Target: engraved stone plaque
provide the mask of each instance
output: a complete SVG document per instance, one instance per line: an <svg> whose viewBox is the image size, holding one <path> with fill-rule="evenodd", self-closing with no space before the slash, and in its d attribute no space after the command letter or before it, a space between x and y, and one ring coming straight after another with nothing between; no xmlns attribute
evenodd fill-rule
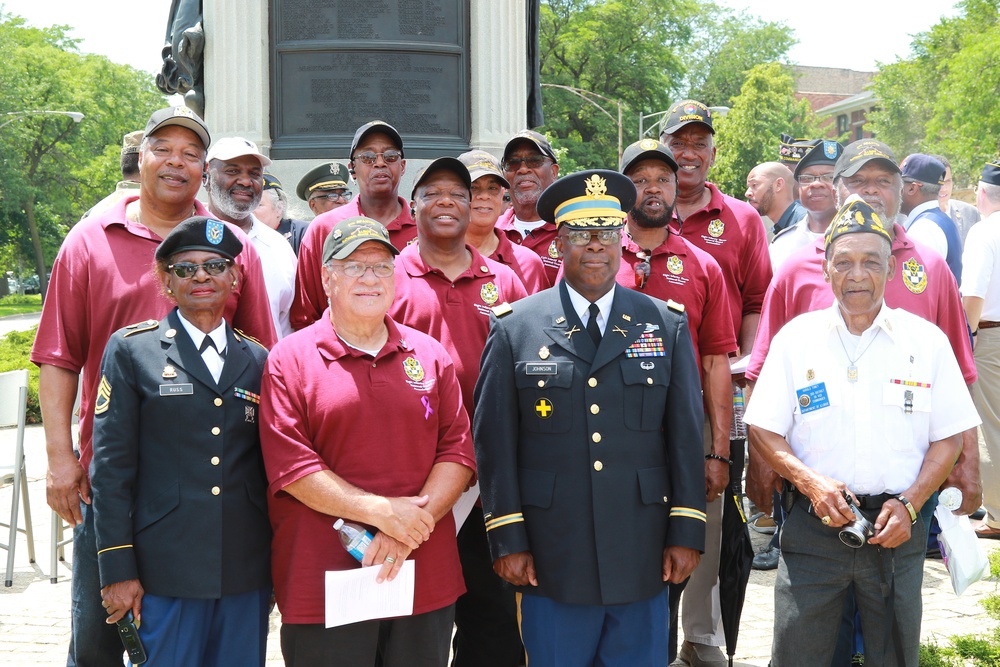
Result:
<svg viewBox="0 0 1000 667"><path fill-rule="evenodd" d="M283 159L347 157L355 128L377 118L392 124L404 137L406 157L429 158L468 150L470 135L469 0L271 0L270 45L272 158Z"/></svg>

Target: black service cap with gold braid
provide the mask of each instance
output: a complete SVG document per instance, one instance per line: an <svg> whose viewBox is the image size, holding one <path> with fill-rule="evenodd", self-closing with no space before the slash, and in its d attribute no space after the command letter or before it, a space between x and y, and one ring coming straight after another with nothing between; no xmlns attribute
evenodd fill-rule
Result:
<svg viewBox="0 0 1000 667"><path fill-rule="evenodd" d="M829 225L825 237L825 249L829 249L835 240L846 234L864 232L877 234L892 243L892 238L884 225L878 213L866 202L857 195L851 195L845 202Z"/></svg>
<svg viewBox="0 0 1000 667"><path fill-rule="evenodd" d="M631 180L618 172L609 170L585 170L562 177L547 187L538 200L537 211L542 220L575 229L618 228L624 226L624 219L635 204L637 193Z"/></svg>
<svg viewBox="0 0 1000 667"><path fill-rule="evenodd" d="M1000 185L1000 158L994 158L994 159L986 163L982 171L981 178L980 180L984 183L995 185Z"/></svg>

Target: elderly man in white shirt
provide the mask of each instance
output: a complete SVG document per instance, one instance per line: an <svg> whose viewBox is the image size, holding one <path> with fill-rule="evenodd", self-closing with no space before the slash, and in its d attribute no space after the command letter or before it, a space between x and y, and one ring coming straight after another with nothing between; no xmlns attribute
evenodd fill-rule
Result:
<svg viewBox="0 0 1000 667"><path fill-rule="evenodd" d="M297 261L294 251L282 235L257 219L253 213L260 203L263 185L263 169L271 164L271 160L262 154L254 142L240 137L226 137L216 141L208 151L206 177L210 212L215 216L238 227L249 237L260 257L275 329L279 340L292 332L289 315L294 295Z"/></svg>
<svg viewBox="0 0 1000 667"><path fill-rule="evenodd" d="M981 537L1000 538L1000 415L1000 373L997 361L1000 357L1000 158L985 164L977 189L977 206L984 219L969 230L963 255L963 277L961 287L963 305L975 340L974 355L979 379L972 387L975 404L984 418L983 437L985 452L981 455L980 464L984 503L987 513L985 521L976 531Z"/></svg>
<svg viewBox="0 0 1000 667"><path fill-rule="evenodd" d="M783 501L789 512L781 537L782 556L775 587L775 616L772 655L772 667L831 664L843 602L852 584L861 614L869 661L886 667L918 664L922 574L927 532L918 510L945 480L961 450L961 432L980 423L947 337L934 325L907 312L884 305L885 282L895 269L886 224L869 204L852 195L827 230L824 275L835 294L834 306L795 317L775 337L745 414L751 446L787 481Z"/></svg>

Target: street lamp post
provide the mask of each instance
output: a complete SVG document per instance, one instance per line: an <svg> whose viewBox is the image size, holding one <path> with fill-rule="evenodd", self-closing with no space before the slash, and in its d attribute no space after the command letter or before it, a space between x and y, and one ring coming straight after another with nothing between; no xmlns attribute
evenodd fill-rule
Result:
<svg viewBox="0 0 1000 667"><path fill-rule="evenodd" d="M622 119L623 109L623 105L621 101L608 98L602 95L586 90L558 84L542 83L541 86L555 88L565 90L585 100L595 107L617 124L618 134L618 157L620 162L623 152L623 124ZM617 106L617 119L606 109L591 98L592 96Z"/></svg>
<svg viewBox="0 0 1000 667"><path fill-rule="evenodd" d="M61 115L69 117L76 123L80 123L85 116L82 112L71 111L39 110L24 110L26 111L8 112L2 115L13 117L0 124L0 129L10 124L27 116L43 114L52 115Z"/></svg>

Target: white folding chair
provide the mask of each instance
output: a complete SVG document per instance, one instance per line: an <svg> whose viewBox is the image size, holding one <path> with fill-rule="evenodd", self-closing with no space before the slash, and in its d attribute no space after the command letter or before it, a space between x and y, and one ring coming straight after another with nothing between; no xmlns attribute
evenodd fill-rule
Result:
<svg viewBox="0 0 1000 667"><path fill-rule="evenodd" d="M11 507L9 523L0 523L4 527L9 528L9 538L7 544L0 544L0 548L7 549L7 558L5 576L5 587L12 587L15 550L18 532L25 534L27 538L29 559L30 563L35 563L35 552L24 456L25 417L28 382L28 370L16 370L0 374L0 427L17 426L15 453L11 465L0 465L0 476L5 478L10 477L13 483ZM24 506L25 528L18 528L18 516L21 501Z"/></svg>

